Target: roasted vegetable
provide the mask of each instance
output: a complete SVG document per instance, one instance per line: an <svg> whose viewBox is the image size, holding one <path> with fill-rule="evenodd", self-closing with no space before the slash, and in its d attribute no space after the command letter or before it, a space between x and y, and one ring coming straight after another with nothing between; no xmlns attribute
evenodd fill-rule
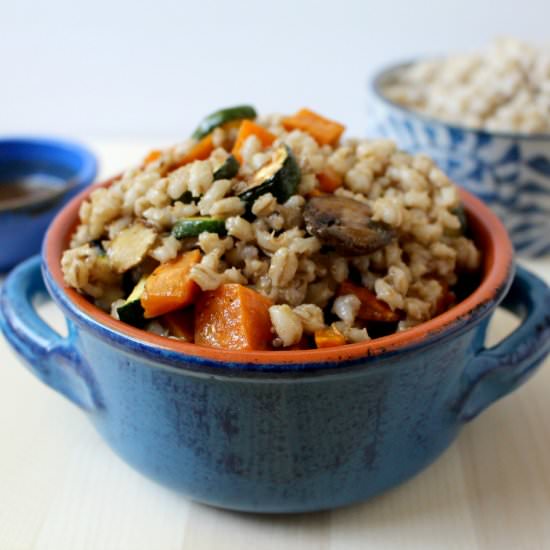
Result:
<svg viewBox="0 0 550 550"><path fill-rule="evenodd" d="M445 230L445 236L456 237L463 235L466 235L468 231L468 221L466 213L462 203L456 207L451 210L451 213L455 215L459 219L460 223L460 227L455 230L447 228Z"/></svg>
<svg viewBox="0 0 550 550"><path fill-rule="evenodd" d="M238 161L233 155L229 155L222 165L214 172L213 176L214 180L225 179L229 179L233 178L238 174L240 166Z"/></svg>
<svg viewBox="0 0 550 550"><path fill-rule="evenodd" d="M317 179L319 183L319 190L326 193L333 193L337 189L343 185L343 177L337 172L331 168L327 166L324 170L316 175Z"/></svg>
<svg viewBox="0 0 550 550"><path fill-rule="evenodd" d="M214 150L214 146L211 135L207 135L195 144L171 169L175 169L195 161L198 160L206 160Z"/></svg>
<svg viewBox="0 0 550 550"><path fill-rule="evenodd" d="M394 312L385 302L377 298L377 296L367 288L358 286L348 281L344 281L339 287L337 291L337 296L352 294L358 297L361 303L360 309L357 314L357 318L366 321L391 322L395 322L399 320L400 316L398 312Z"/></svg>
<svg viewBox="0 0 550 550"><path fill-rule="evenodd" d="M139 222L137 222L132 225L120 231L116 236L107 246L107 255L112 266L116 272L122 273L135 266L140 263L156 239L156 234L155 230Z"/></svg>
<svg viewBox="0 0 550 550"><path fill-rule="evenodd" d="M257 292L243 285L230 283L222 285L215 290L204 292L198 300L195 310L195 343L223 349L240 350L263 350L269 348L272 338L269 308L272 304L270 300Z"/></svg>
<svg viewBox="0 0 550 550"><path fill-rule="evenodd" d="M263 167L255 173L246 189L238 196L251 207L255 200L260 196L269 192L276 198L278 202L282 203L295 193L301 177L300 169L289 147L285 145L281 145L275 152L272 161Z"/></svg>
<svg viewBox="0 0 550 550"><path fill-rule="evenodd" d="M193 342L194 338L194 312L193 308L186 308L181 310L171 312L164 315L160 318L160 321L164 327L168 329L171 335L187 342Z"/></svg>
<svg viewBox="0 0 550 550"><path fill-rule="evenodd" d="M246 139L252 135L255 135L260 141L264 147L270 146L276 138L276 136L272 134L267 130L261 126L258 125L249 120L245 120L240 124L238 135L233 148L232 153L239 163L242 163L241 149Z"/></svg>
<svg viewBox="0 0 550 550"><path fill-rule="evenodd" d="M146 321L144 317L144 310L141 304L141 297L144 291L147 277L143 276L136 285L123 305L117 308L117 312L120 320L131 325L142 328Z"/></svg>
<svg viewBox="0 0 550 550"><path fill-rule="evenodd" d="M200 139L209 134L216 128L234 120L251 119L256 118L257 114L254 108L249 105L242 105L219 110L209 115L203 119L191 136L195 139Z"/></svg>
<svg viewBox="0 0 550 550"><path fill-rule="evenodd" d="M162 151L158 150L151 150L145 158L144 160L144 164L148 164L153 162L159 159L162 154Z"/></svg>
<svg viewBox="0 0 550 550"><path fill-rule="evenodd" d="M294 115L283 119L283 126L289 131L296 129L304 131L308 133L321 145L329 145L333 146L337 144L341 135L346 128L339 123L325 118L318 114L310 110L304 108Z"/></svg>
<svg viewBox="0 0 550 550"><path fill-rule="evenodd" d="M173 260L159 265L148 278L141 299L141 304L144 309L144 318L149 319L184 307L193 303L199 292L199 287L190 277L190 272L193 266L200 262L201 254L198 249L193 249Z"/></svg>
<svg viewBox="0 0 550 550"><path fill-rule="evenodd" d="M199 200L199 197L193 197L192 191L186 190L177 200L185 204L191 204L191 203Z"/></svg>
<svg viewBox="0 0 550 550"><path fill-rule="evenodd" d="M313 189L306 194L307 198L318 197L322 196L326 196L327 193L326 193L322 191L318 188L315 188Z"/></svg>
<svg viewBox="0 0 550 550"><path fill-rule="evenodd" d="M337 346L346 344L346 340L343 334L334 327L329 327L315 331L314 335L315 343L318 348L324 348Z"/></svg>
<svg viewBox="0 0 550 550"><path fill-rule="evenodd" d="M225 226L225 220L221 218L207 217L189 217L178 221L173 227L171 232L174 237L180 240L184 238L197 236L203 232L216 233L221 235L226 233Z"/></svg>
<svg viewBox="0 0 550 550"><path fill-rule="evenodd" d="M330 195L309 198L304 210L304 215L307 231L311 234L317 236L322 243L333 247L341 253L348 255L360 255L372 253L382 248L391 242L396 236L395 231L388 226L380 222L374 221L370 218L371 212L368 206L358 201L349 198Z"/></svg>

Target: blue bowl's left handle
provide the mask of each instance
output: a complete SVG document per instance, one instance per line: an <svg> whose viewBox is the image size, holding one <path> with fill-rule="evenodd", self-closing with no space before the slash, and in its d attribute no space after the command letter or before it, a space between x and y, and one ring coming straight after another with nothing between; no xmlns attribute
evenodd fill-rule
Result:
<svg viewBox="0 0 550 550"><path fill-rule="evenodd" d="M501 306L522 318L520 326L494 347L488 349L481 347L467 367L464 374L462 395L458 404L460 420L467 421L473 418L498 399L519 387L534 371L550 351L550 289L543 281L523 268L519 266L509 292Z"/></svg>
<svg viewBox="0 0 550 550"><path fill-rule="evenodd" d="M0 325L7 339L37 377L83 409L88 410L99 408L100 400L90 369L80 356L74 345L75 335L73 326L68 322L69 335L65 339L47 325L38 315L33 304L33 298L40 294L47 294L41 273L41 261L39 256L35 256L22 263L9 274L1 289L0 296Z"/></svg>

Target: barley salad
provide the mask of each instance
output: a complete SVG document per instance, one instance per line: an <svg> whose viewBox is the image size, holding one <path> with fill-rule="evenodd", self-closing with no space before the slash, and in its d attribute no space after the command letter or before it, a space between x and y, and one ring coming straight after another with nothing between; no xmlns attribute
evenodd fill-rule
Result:
<svg viewBox="0 0 550 550"><path fill-rule="evenodd" d="M341 139L345 127L305 108L290 116L258 116L254 108L246 105L219 110L203 120L191 138L169 149L151 152L140 165L130 169L107 186L96 188L80 206L79 223L61 260L65 282L117 319L158 334L220 349L247 350L321 348L362 341L414 327L448 309L456 300L455 289L479 270L480 252L468 236L466 219L456 187L428 156L402 153L390 140Z"/></svg>

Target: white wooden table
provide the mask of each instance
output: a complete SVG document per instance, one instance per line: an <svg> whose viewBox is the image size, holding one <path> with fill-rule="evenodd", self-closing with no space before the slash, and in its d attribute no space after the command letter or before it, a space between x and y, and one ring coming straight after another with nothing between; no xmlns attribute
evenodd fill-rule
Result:
<svg viewBox="0 0 550 550"><path fill-rule="evenodd" d="M386 549L550 549L550 359L522 389L498 403L467 427L456 442L436 463L413 480L367 503L332 512L296 516L270 517L225 512L193 503L136 474L108 449L85 418L73 405L41 384L22 365L0 335L0 550L113 550L312 549L325 550ZM95 148L103 162L102 175L112 174L148 150L147 144L118 144L101 142ZM499 311L492 322L491 339L502 336L514 326L513 317ZM51 303L40 308L58 329L63 326L61 315ZM550 282L550 260L527 264Z"/></svg>

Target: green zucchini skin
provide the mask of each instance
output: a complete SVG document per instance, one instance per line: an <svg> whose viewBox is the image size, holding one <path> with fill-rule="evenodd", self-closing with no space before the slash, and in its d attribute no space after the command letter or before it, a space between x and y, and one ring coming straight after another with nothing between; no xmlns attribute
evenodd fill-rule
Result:
<svg viewBox="0 0 550 550"><path fill-rule="evenodd" d="M228 122L241 119L254 119L258 116L255 108L249 105L242 105L233 107L221 109L209 115L202 120L192 135L193 138L198 140L201 139L210 133L216 128Z"/></svg>
<svg viewBox="0 0 550 550"><path fill-rule="evenodd" d="M146 320L144 317L144 310L139 299L119 307L117 311L120 321L127 323L138 328L142 328L145 324Z"/></svg>
<svg viewBox="0 0 550 550"><path fill-rule="evenodd" d="M180 196L177 200L185 204L190 204L198 200L198 196L196 199L192 194L191 191L187 190Z"/></svg>
<svg viewBox="0 0 550 550"><path fill-rule="evenodd" d="M191 217L180 220L174 225L171 233L175 238L180 240L189 237L195 237L204 232L216 233L219 235L225 235L226 231L225 226L225 220L221 218L205 217Z"/></svg>
<svg viewBox="0 0 550 550"><path fill-rule="evenodd" d="M462 235L466 235L469 230L469 226L467 217L464 206L461 202L461 204L452 210L452 213L457 216L460 222L460 231Z"/></svg>
<svg viewBox="0 0 550 550"><path fill-rule="evenodd" d="M284 144L279 147L272 162L259 170L253 179L252 184L238 196L246 203L248 208L251 208L255 200L264 194L269 192L276 198L279 203L283 203L295 193L301 178L301 172L297 162L290 148Z"/></svg>
<svg viewBox="0 0 550 550"><path fill-rule="evenodd" d="M146 320L144 316L144 310L141 304L141 297L144 291L147 277L143 276L137 284L123 305L117 308L117 312L120 320L135 327L141 328L146 324Z"/></svg>
<svg viewBox="0 0 550 550"><path fill-rule="evenodd" d="M469 226L467 216L463 204L461 203L456 207L451 210L451 213L455 215L459 220L460 226L457 230L446 228L444 232L445 236L452 237L458 237L462 235L468 235L469 231Z"/></svg>
<svg viewBox="0 0 550 550"><path fill-rule="evenodd" d="M214 172L213 177L214 180L227 179L231 179L235 177L238 173L240 166L238 161L233 155L229 155L223 164Z"/></svg>

